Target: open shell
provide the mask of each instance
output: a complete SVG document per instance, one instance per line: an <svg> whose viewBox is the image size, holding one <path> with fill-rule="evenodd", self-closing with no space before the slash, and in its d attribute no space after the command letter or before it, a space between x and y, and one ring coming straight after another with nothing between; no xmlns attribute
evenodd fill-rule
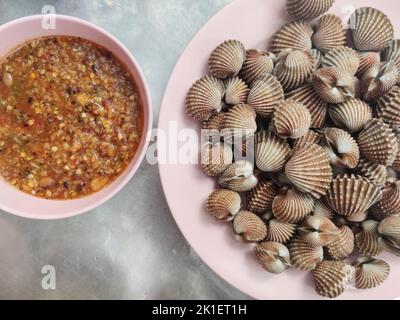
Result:
<svg viewBox="0 0 400 320"><path fill-rule="evenodd" d="M277 189L272 182L268 181L261 181L249 194L247 199L248 204L247 205L248 210L257 214L262 214L268 212L272 210L272 203L277 193Z"/></svg>
<svg viewBox="0 0 400 320"><path fill-rule="evenodd" d="M272 74L274 67L276 57L273 53L264 51L260 51L253 49L251 49L246 51L246 59L243 65L242 69L240 73L244 80L249 84L258 78L263 76L267 74Z"/></svg>
<svg viewBox="0 0 400 320"><path fill-rule="evenodd" d="M346 45L346 31L343 26L341 18L335 15L331 14L327 14L318 19L314 27L314 33L312 37L312 42L315 48L325 53L332 49L342 47Z"/></svg>
<svg viewBox="0 0 400 320"><path fill-rule="evenodd" d="M362 230L358 233L357 233L355 238L356 240L356 245L359 251L363 254L370 257L377 256L381 254L383 250L382 239L378 233L378 222L371 220L367 220L362 223Z"/></svg>
<svg viewBox="0 0 400 320"><path fill-rule="evenodd" d="M248 211L241 211L236 214L233 224L235 233L243 240L249 242L257 242L261 241L266 238L267 233L267 229L265 224L262 219L253 213Z"/></svg>
<svg viewBox="0 0 400 320"><path fill-rule="evenodd" d="M225 79L229 77L233 77L237 75L240 71L246 58L246 50L244 45L240 41L236 40L228 40L219 45L211 54L208 63L211 74L216 77L221 79Z"/></svg>
<svg viewBox="0 0 400 320"><path fill-rule="evenodd" d="M299 238L294 238L291 242L289 246L289 250L291 258L291 262L294 267L300 270L305 271L310 271L314 270L317 266L323 259L324 254L323 247L319 245L314 245L307 242Z"/></svg>
<svg viewBox="0 0 400 320"><path fill-rule="evenodd" d="M322 61L322 67L332 67L337 69L342 70L351 74L354 75L356 74L359 68L360 64L360 58L358 53L354 50L348 47L343 47L337 48L331 50L326 53Z"/></svg>
<svg viewBox="0 0 400 320"><path fill-rule="evenodd" d="M330 9L334 2L334 0L287 0L286 3L288 14L295 20L309 20L318 17L326 12Z"/></svg>
<svg viewBox="0 0 400 320"><path fill-rule="evenodd" d="M383 13L377 9L369 7L364 7L356 10L350 18L350 30L354 46L361 51L381 51L389 46L394 36L394 28L389 18Z"/></svg>
<svg viewBox="0 0 400 320"><path fill-rule="evenodd" d="M233 191L222 189L220 189L213 192L208 198L206 203L206 207L209 214L216 218L220 220L224 220L228 221L232 220L235 215L240 211L241 203L241 198L239 194Z"/></svg>
<svg viewBox="0 0 400 320"><path fill-rule="evenodd" d="M382 186L386 183L387 175L387 171L385 166L383 165L377 164L371 161L361 158L358 164L357 171L363 176L367 178L372 182L381 187Z"/></svg>
<svg viewBox="0 0 400 320"><path fill-rule="evenodd" d="M225 117L224 122L222 126L222 134L224 138L225 142L232 142L232 140L236 143L240 141L244 138L252 137L257 129L256 118L256 114L253 108L246 104L241 104L236 106L235 106L225 113Z"/></svg>
<svg viewBox="0 0 400 320"><path fill-rule="evenodd" d="M312 130L309 130L304 136L298 139L294 139L292 145L293 149L302 148L309 144L318 144L320 143L322 139L322 135Z"/></svg>
<svg viewBox="0 0 400 320"><path fill-rule="evenodd" d="M264 242L257 245L254 250L256 258L260 263L266 271L275 274L279 274L283 272L290 267L290 255L289 251L286 246L282 244L274 242Z"/></svg>
<svg viewBox="0 0 400 320"><path fill-rule="evenodd" d="M292 22L285 25L273 36L272 43L271 47L274 54L278 54L282 51L288 49L308 51L312 49L312 43L311 38L313 31L309 23L305 22L297 21L296 22Z"/></svg>
<svg viewBox="0 0 400 320"><path fill-rule="evenodd" d="M347 226L343 225L344 226L339 227L339 234L336 236L335 240L330 243L327 248L330 257L334 260L342 260L347 258L353 253L355 246L355 239L353 231Z"/></svg>
<svg viewBox="0 0 400 320"><path fill-rule="evenodd" d="M242 103L246 103L249 92L249 89L246 83L238 77L234 77L225 80L225 91L224 100L226 104L231 105L237 105Z"/></svg>
<svg viewBox="0 0 400 320"><path fill-rule="evenodd" d="M219 175L224 172L229 165L232 164L233 158L233 152L230 146L223 143L219 143L215 144L208 143L203 146L201 156L201 165L204 171L207 175L215 177Z"/></svg>
<svg viewBox="0 0 400 320"><path fill-rule="evenodd" d="M377 113L379 118L390 125L396 127L400 127L400 87L396 86L391 90L380 98L377 103Z"/></svg>
<svg viewBox="0 0 400 320"><path fill-rule="evenodd" d="M365 257L360 257L354 265L356 274L355 275L355 283L357 289L369 289L374 288L380 285L385 282L388 277L390 273L390 268L389 264L382 260Z"/></svg>
<svg viewBox="0 0 400 320"><path fill-rule="evenodd" d="M219 184L223 187L237 192L244 192L252 190L258 183L258 178L254 175L253 170L253 165L249 162L244 160L240 160L230 165L221 175L218 180Z"/></svg>
<svg viewBox="0 0 400 320"><path fill-rule="evenodd" d="M323 148L315 144L310 144L302 148L294 149L291 159L287 163L285 169L285 173L287 177L296 188L301 191L312 195L317 198L325 195L330 185L332 178L332 169L329 162L329 158Z"/></svg>
<svg viewBox="0 0 400 320"><path fill-rule="evenodd" d="M339 234L339 230L331 220L327 218L319 216L310 216L299 225L298 229L301 239L311 244L316 245L327 246L336 240L337 235Z"/></svg>

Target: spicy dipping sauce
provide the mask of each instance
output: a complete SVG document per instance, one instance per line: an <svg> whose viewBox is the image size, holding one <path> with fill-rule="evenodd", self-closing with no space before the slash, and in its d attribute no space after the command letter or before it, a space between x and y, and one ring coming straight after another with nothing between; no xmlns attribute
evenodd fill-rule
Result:
<svg viewBox="0 0 400 320"><path fill-rule="evenodd" d="M141 101L135 84L132 77L122 64L106 49L82 38L62 36L35 39L24 44L0 62L0 176L19 189L29 194L48 199L72 199L92 194L100 190L116 179L129 165L136 153L142 132L143 120Z"/></svg>

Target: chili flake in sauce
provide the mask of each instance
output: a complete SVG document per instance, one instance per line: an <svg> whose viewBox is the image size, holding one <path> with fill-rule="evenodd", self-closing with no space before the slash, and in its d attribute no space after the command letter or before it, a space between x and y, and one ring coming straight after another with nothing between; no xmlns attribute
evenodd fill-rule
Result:
<svg viewBox="0 0 400 320"><path fill-rule="evenodd" d="M117 178L129 165L137 150L143 124L140 98L135 84L131 76L124 66L106 49L82 38L62 36L35 39L27 42L1 61L0 69L0 176L19 189L33 195L49 199L72 199L92 194L100 190Z"/></svg>

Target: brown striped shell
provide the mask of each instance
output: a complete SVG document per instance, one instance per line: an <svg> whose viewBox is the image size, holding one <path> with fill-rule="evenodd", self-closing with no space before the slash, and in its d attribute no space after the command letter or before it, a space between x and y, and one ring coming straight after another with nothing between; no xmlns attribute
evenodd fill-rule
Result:
<svg viewBox="0 0 400 320"><path fill-rule="evenodd" d="M387 171L385 166L383 165L377 164L371 161L361 158L358 164L357 171L358 173L367 178L378 186L382 186L386 183L387 175Z"/></svg>
<svg viewBox="0 0 400 320"><path fill-rule="evenodd" d="M294 267L300 270L305 271L310 271L314 270L317 266L323 259L324 254L323 247L319 245L314 245L297 237L291 241L289 246L289 250L291 258L291 262Z"/></svg>
<svg viewBox="0 0 400 320"><path fill-rule="evenodd" d="M355 284L357 289L369 289L374 288L382 284L389 276L390 272L390 268L389 264L382 260L365 257L360 257L354 265L355 269Z"/></svg>
<svg viewBox="0 0 400 320"><path fill-rule="evenodd" d="M211 54L208 62L210 73L214 76L221 79L225 79L229 77L233 77L237 75L240 71L246 58L246 50L244 45L240 41L236 40L228 40L219 45Z"/></svg>
<svg viewBox="0 0 400 320"><path fill-rule="evenodd" d="M225 80L225 91L224 100L226 104L231 105L237 105L242 103L246 103L248 96L250 90L249 89L246 83L238 77L234 77Z"/></svg>
<svg viewBox="0 0 400 320"><path fill-rule="evenodd" d="M261 171L266 172L275 172L279 171L283 169L288 158L289 158L290 148L286 141L281 139L272 133L263 131L256 133L255 140L255 161L257 166Z"/></svg>
<svg viewBox="0 0 400 320"><path fill-rule="evenodd" d="M249 194L247 200L247 206L248 210L257 214L262 214L268 212L272 210L272 203L277 193L277 189L272 182L268 181L261 181Z"/></svg>
<svg viewBox="0 0 400 320"><path fill-rule="evenodd" d="M369 7L364 7L356 10L350 18L350 30L354 46L361 51L381 51L389 46L394 36L394 28L389 18L383 13L377 9Z"/></svg>
<svg viewBox="0 0 400 320"><path fill-rule="evenodd" d="M366 51L368 52L358 52L360 64L357 73L358 77L362 77L366 71L370 70L373 66L378 64L381 63L381 58L379 52L370 52ZM389 60L391 59L386 59Z"/></svg>
<svg viewBox="0 0 400 320"><path fill-rule="evenodd" d="M356 215L350 216L349 216L345 218L346 221L355 223L359 223L363 222L368 219L369 213L367 212L363 212Z"/></svg>
<svg viewBox="0 0 400 320"><path fill-rule="evenodd" d="M214 130L216 134L217 132L217 131L221 130L225 117L225 113L223 113L222 112L214 115L207 120L203 121L203 130L208 130L210 131L210 135Z"/></svg>
<svg viewBox="0 0 400 320"><path fill-rule="evenodd" d="M342 225L344 226L339 227L339 233L336 237L334 241L333 241L327 246L327 250L330 257L334 260L342 260L347 258L353 253L355 246L355 238L352 230L348 226Z"/></svg>
<svg viewBox="0 0 400 320"><path fill-rule="evenodd" d="M377 113L378 117L388 124L395 127L400 127L400 87L396 86L380 98L377 103Z"/></svg>
<svg viewBox="0 0 400 320"><path fill-rule="evenodd" d="M399 149L395 133L393 131L390 127L381 120L377 119L372 119L365 127L363 131L359 134L357 141L362 156L366 159L382 165L389 166L393 163L397 155Z"/></svg>
<svg viewBox="0 0 400 320"><path fill-rule="evenodd" d="M221 175L218 180L221 187L229 189L233 191L240 192L244 192L252 190L258 183L258 178L254 175L254 171L253 165L249 162L245 160L240 160L230 165Z"/></svg>
<svg viewBox="0 0 400 320"><path fill-rule="evenodd" d="M311 38L313 31L309 23L305 22L297 21L296 22L286 23L273 37L271 46L273 54L278 54L282 51L287 49L300 50L308 51L312 49L312 43Z"/></svg>
<svg viewBox="0 0 400 320"><path fill-rule="evenodd" d="M223 82L215 77L206 76L193 84L187 95L186 100L185 106L187 115L192 119L201 121L208 120L212 116L217 113L221 111L222 107L222 99L225 91Z"/></svg>
<svg viewBox="0 0 400 320"><path fill-rule="evenodd" d="M372 210L374 214L380 217L386 217L394 215L400 215L400 181L395 183L387 183L384 188L381 200L373 206Z"/></svg>
<svg viewBox="0 0 400 320"><path fill-rule="evenodd" d="M320 143L322 139L322 135L312 130L309 130L304 136L298 139L293 139L292 144L293 149L299 148L303 148L304 147L308 144L318 144Z"/></svg>
<svg viewBox="0 0 400 320"><path fill-rule="evenodd" d="M300 235L301 239L311 244L316 245L327 246L333 242L336 238L339 233L339 230L333 222L329 219L324 217L318 216L308 216L298 227L298 231Z"/></svg>
<svg viewBox="0 0 400 320"><path fill-rule="evenodd" d="M322 67L332 67L337 69L342 70L351 74L354 75L356 74L359 68L360 64L360 60L359 55L354 49L347 47L339 47L341 48L336 48L328 51L324 56L322 62Z"/></svg>
<svg viewBox="0 0 400 320"><path fill-rule="evenodd" d="M308 193L318 198L326 194L332 179L332 169L329 162L329 158L323 148L315 144L311 144L301 148L299 148L294 150L290 159L287 163L285 169L285 174L292 184L299 190L303 192Z"/></svg>
<svg viewBox="0 0 400 320"><path fill-rule="evenodd" d="M230 164L232 164L233 158L233 152L230 146L226 144L222 143L210 144L212 143L208 143L203 146L201 154L201 165L203 170L206 174L210 176L215 177L219 175L225 171Z"/></svg>
<svg viewBox="0 0 400 320"><path fill-rule="evenodd" d="M400 245L400 217L399 215L396 215L388 217L380 222L378 226L378 231L379 235L381 235L385 241L390 241L399 245Z"/></svg>
<svg viewBox="0 0 400 320"><path fill-rule="evenodd" d="M325 123L328 109L328 103L321 99L314 89L312 85L307 83L300 87L286 94L286 99L290 99L305 106L309 111L311 115L311 128L318 128L322 127Z"/></svg>
<svg viewBox="0 0 400 320"><path fill-rule="evenodd" d="M264 242L257 245L254 250L256 258L265 270L271 273L275 274L279 274L283 272L290 267L290 255L289 251L286 246L282 244L274 242Z"/></svg>
<svg viewBox="0 0 400 320"><path fill-rule="evenodd" d="M382 53L382 57L384 61L394 61L399 71L399 81L400 79L400 40L398 39L394 39L390 44Z"/></svg>
<svg viewBox="0 0 400 320"><path fill-rule="evenodd" d="M313 216L328 218L328 219L332 220L334 211L328 206L324 200L320 199L315 202L315 204L312 213Z"/></svg>
<svg viewBox="0 0 400 320"><path fill-rule="evenodd" d="M288 100L283 102L278 110L274 114L273 121L273 125L276 133L279 137L284 138L289 138L296 139L300 138L305 135L308 131L310 127L311 123L311 116L309 111L304 105L295 102L291 100Z"/></svg>
<svg viewBox="0 0 400 320"><path fill-rule="evenodd" d="M294 20L309 20L318 17L326 12L330 9L333 4L335 0L286 0L286 4L288 13Z"/></svg>
<svg viewBox="0 0 400 320"><path fill-rule="evenodd" d="M267 234L267 229L265 224L262 219L253 213L248 211L240 211L235 217L233 223L235 233L243 240L249 242L258 242L264 240Z"/></svg>
<svg viewBox="0 0 400 320"><path fill-rule="evenodd" d="M225 220L227 221L232 220L235 215L240 211L241 203L241 198L239 194L233 191L228 190L224 189L218 189L211 194L208 198L206 203L206 207L209 214L216 218L220 220Z"/></svg>
<svg viewBox="0 0 400 320"><path fill-rule="evenodd" d="M314 27L314 33L312 37L312 42L315 48L316 48L322 52L325 53L332 49L342 47L346 45L346 31L342 24L341 18L335 15L331 14L327 14L319 18Z"/></svg>
<svg viewBox="0 0 400 320"><path fill-rule="evenodd" d="M364 254L364 255L372 257L373 256L377 256L381 254L383 250L382 239L378 233L378 222L371 220L366 220L361 224L362 228L360 232L356 234L355 238L356 240L356 245L360 253Z"/></svg>
<svg viewBox="0 0 400 320"><path fill-rule="evenodd" d="M314 205L314 199L308 195L299 192L292 188L288 187L283 187L278 193L274 199L272 205L272 211L274 215L279 221L287 223L297 223L301 221L311 213Z"/></svg>
<svg viewBox="0 0 400 320"><path fill-rule="evenodd" d="M245 138L253 136L257 129L256 118L256 114L253 108L246 104L240 104L229 109L229 111L225 113L225 117L224 122L222 126L222 134L226 142L231 142L234 138L235 143Z"/></svg>
<svg viewBox="0 0 400 320"><path fill-rule="evenodd" d="M270 52L263 51L259 51L254 49L251 49L246 51L246 59L243 65L242 69L240 73L243 79L249 84L258 78L263 76L267 74L272 74L274 67L276 58L274 54Z"/></svg>
<svg viewBox="0 0 400 320"><path fill-rule="evenodd" d="M266 240L267 239L269 241L281 243L285 243L288 241L295 235L296 231L296 226L295 224L287 223L280 221L277 219L269 219L267 222L268 231Z"/></svg>

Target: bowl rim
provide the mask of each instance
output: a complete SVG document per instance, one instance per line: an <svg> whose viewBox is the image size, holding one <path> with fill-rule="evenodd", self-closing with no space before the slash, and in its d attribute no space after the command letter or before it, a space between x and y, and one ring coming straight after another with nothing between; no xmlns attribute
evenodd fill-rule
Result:
<svg viewBox="0 0 400 320"><path fill-rule="evenodd" d="M22 211L8 206L0 201L0 209L7 213L21 217L36 220L59 220L74 217L92 211L108 201L119 193L128 183L136 173L144 159L149 145L149 136L153 127L153 112L151 94L149 86L139 63L129 49L115 36L101 27L93 23L83 19L68 15L60 14L54 14L55 18L87 27L103 35L119 47L126 56L133 64L135 74L131 73L140 88L143 111L144 115L143 134L137 152L131 162L132 167L125 170L126 174L111 191L107 193L95 202L67 212L51 216L40 213L33 214L29 212ZM3 32L5 29L12 28L22 23L43 19L43 15L38 14L36 15L30 15L15 19L0 25L0 32ZM83 199L79 198L68 200L51 200L40 198L43 201L54 201L68 203ZM14 190L17 192L23 192L16 189ZM102 45L107 49L107 45ZM87 196L90 197L98 193ZM83 35L81 38L85 38Z"/></svg>

